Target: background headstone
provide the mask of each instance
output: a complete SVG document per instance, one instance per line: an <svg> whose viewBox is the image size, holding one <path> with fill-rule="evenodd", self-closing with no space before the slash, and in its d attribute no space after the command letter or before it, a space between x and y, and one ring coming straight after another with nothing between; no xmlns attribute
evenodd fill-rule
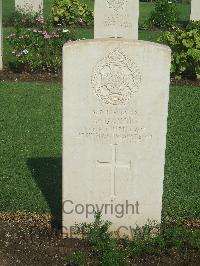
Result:
<svg viewBox="0 0 200 266"><path fill-rule="evenodd" d="M2 0L0 0L0 70L2 70L3 66L2 58L3 54L3 37L2 22Z"/></svg>
<svg viewBox="0 0 200 266"><path fill-rule="evenodd" d="M148 219L152 219L161 222L161 217L165 154L168 106L168 96L170 77L170 50L167 46L141 41L135 41L109 39L105 40L97 40L83 41L66 44L63 49L63 73L64 77L63 108L63 231L70 236L70 227L78 223L93 222L94 214L87 214L93 212L93 206L102 213L103 219L111 221L113 224L111 229L115 231L121 229L119 233L130 235L130 227L146 224Z"/></svg>
<svg viewBox="0 0 200 266"><path fill-rule="evenodd" d="M138 30L139 8L139 0L95 0L94 25L94 39L101 38L115 38L138 39Z"/></svg>
<svg viewBox="0 0 200 266"><path fill-rule="evenodd" d="M196 21L200 20L200 0L191 0L191 13L190 20L192 20Z"/></svg>
<svg viewBox="0 0 200 266"><path fill-rule="evenodd" d="M41 11L42 13L43 7L43 0L15 0L15 6L17 10L18 7L26 10L30 10L34 12L38 12Z"/></svg>

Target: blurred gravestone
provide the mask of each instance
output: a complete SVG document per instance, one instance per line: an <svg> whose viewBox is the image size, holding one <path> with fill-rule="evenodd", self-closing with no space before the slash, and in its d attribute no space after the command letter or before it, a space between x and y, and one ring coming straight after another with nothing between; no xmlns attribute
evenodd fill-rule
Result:
<svg viewBox="0 0 200 266"><path fill-rule="evenodd" d="M101 38L119 38L134 39L138 39L138 29L139 7L139 0L95 0L94 25L94 39Z"/></svg>
<svg viewBox="0 0 200 266"><path fill-rule="evenodd" d="M35 12L39 12L41 11L42 13L43 7L43 0L15 0L15 4L16 10L19 9L21 9L27 11Z"/></svg>
<svg viewBox="0 0 200 266"><path fill-rule="evenodd" d="M199 21L200 19L200 0L191 0L191 13L190 20Z"/></svg>

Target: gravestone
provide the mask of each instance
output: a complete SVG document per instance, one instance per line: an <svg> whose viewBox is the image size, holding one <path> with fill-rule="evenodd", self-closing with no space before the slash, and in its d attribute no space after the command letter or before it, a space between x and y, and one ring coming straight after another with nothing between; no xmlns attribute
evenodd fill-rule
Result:
<svg viewBox="0 0 200 266"><path fill-rule="evenodd" d="M94 39L101 38L117 38L138 39L138 30L139 8L139 0L95 0L94 25Z"/></svg>
<svg viewBox="0 0 200 266"><path fill-rule="evenodd" d="M3 44L2 46L3 42L3 38L2 23L2 0L0 0L0 70L2 70L3 66L2 58L3 54Z"/></svg>
<svg viewBox="0 0 200 266"><path fill-rule="evenodd" d="M191 13L190 20L199 21L200 19L200 0L191 0Z"/></svg>
<svg viewBox="0 0 200 266"><path fill-rule="evenodd" d="M146 224L149 218L161 222L162 200L168 107L168 99L170 76L170 50L167 46L143 41L135 41L119 39L99 39L67 43L63 49L63 179L63 230L64 236L73 237L73 225L85 222L88 223L94 221L94 211L100 211L104 220L108 220L113 223L111 229L119 236L126 235L131 237L131 229L137 225L142 226Z"/></svg>
<svg viewBox="0 0 200 266"><path fill-rule="evenodd" d="M16 9L23 9L28 11L39 12L41 11L42 13L43 7L43 0L15 0L15 5Z"/></svg>

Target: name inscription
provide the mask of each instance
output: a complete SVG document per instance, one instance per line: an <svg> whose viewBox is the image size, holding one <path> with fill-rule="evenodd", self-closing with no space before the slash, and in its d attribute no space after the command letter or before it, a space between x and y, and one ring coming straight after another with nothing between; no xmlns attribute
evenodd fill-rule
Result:
<svg viewBox="0 0 200 266"><path fill-rule="evenodd" d="M116 144L123 143L127 143L144 142L145 140L152 139L152 134L148 133L146 128L139 123L139 115L137 111L133 109L115 108L105 109L94 109L91 116L90 121L91 121L90 125L86 126L78 133L79 137L85 138L94 142L101 143L112 143Z"/></svg>
<svg viewBox="0 0 200 266"><path fill-rule="evenodd" d="M104 25L106 27L111 27L116 26L122 28L130 28L132 27L132 23L131 23L129 18L128 15L120 14L113 14L115 15L108 16L105 18Z"/></svg>

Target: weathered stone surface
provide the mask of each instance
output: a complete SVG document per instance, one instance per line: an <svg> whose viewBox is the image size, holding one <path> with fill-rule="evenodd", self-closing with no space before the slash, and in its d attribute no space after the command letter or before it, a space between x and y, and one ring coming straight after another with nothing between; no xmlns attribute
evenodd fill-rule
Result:
<svg viewBox="0 0 200 266"><path fill-rule="evenodd" d="M200 20L200 0L191 0L191 13L190 20L192 20L196 21Z"/></svg>
<svg viewBox="0 0 200 266"><path fill-rule="evenodd" d="M112 230L117 231L121 234L130 235L130 227L141 226L145 224L149 218L160 222L161 218L163 183L164 173L168 104L168 96L170 76L170 50L167 46L141 41L135 41L106 39L104 40L83 41L66 44L63 49L63 84L64 88L63 95L63 221L64 233L71 235L69 229L74 224L93 221L93 210L101 211L104 219L113 222Z"/></svg>
<svg viewBox="0 0 200 266"><path fill-rule="evenodd" d="M138 30L139 8L139 0L95 0L95 7L94 18L95 16L94 25L94 38L115 38L138 39Z"/></svg>
<svg viewBox="0 0 200 266"><path fill-rule="evenodd" d="M19 8L26 9L24 10L29 10L34 12L38 12L43 10L43 0L15 0L15 5L16 9Z"/></svg>

